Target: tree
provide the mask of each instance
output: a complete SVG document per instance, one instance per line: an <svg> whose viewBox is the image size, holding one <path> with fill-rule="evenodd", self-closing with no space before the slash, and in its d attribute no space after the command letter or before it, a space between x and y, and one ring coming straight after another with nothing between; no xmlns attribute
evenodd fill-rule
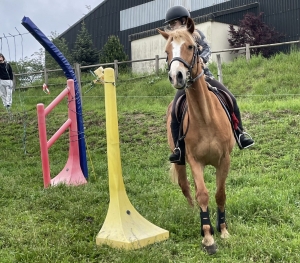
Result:
<svg viewBox="0 0 300 263"><path fill-rule="evenodd" d="M113 60L124 61L129 60L127 55L124 51L124 47L120 42L119 38L116 36L112 35L110 36L109 36L108 40L100 52L100 63L111 63L115 61ZM120 68L126 68L126 65L122 64L121 63Z"/></svg>
<svg viewBox="0 0 300 263"><path fill-rule="evenodd" d="M99 57L98 51L94 48L91 36L88 32L84 22L83 21L81 25L81 29L77 37L75 42L75 46L72 52L74 62L80 63L82 66L91 65L98 63L98 55Z"/></svg>
<svg viewBox="0 0 300 263"><path fill-rule="evenodd" d="M236 31L233 25L229 25L229 33L231 37L228 40L231 47L234 48L245 47L246 44L250 44L250 46L268 44L280 42L280 40L284 35L274 30L276 29L270 27L262 21L262 17L263 13L261 13L257 16L252 13L248 13L244 15L243 21L241 19ZM269 57L276 52L276 49L269 47L261 48L250 49L250 53L256 55L260 54L264 57L268 58Z"/></svg>
<svg viewBox="0 0 300 263"><path fill-rule="evenodd" d="M18 62L13 63L12 67L14 73L22 74L23 73L28 73L39 72L43 71L44 67L44 64L45 52L43 48L40 48L39 51L31 55L31 58L26 57ZM40 80L43 75L43 73L38 74L34 73L36 74L28 74L30 75L25 74L18 77L18 81L17 83L18 85L20 81L21 82L23 83L21 84L32 83L36 80Z"/></svg>
<svg viewBox="0 0 300 263"><path fill-rule="evenodd" d="M50 39L53 43L61 52L71 65L73 63L73 59L70 51L69 50L66 40L63 38L58 38L59 34L56 32L51 32L51 34ZM59 68L59 65L57 63L48 52L45 52L45 65L47 69L55 69Z"/></svg>

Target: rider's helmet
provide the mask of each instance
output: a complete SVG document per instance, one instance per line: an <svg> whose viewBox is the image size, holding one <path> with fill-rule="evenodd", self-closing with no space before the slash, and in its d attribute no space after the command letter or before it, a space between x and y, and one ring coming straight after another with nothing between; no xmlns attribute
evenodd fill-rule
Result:
<svg viewBox="0 0 300 263"><path fill-rule="evenodd" d="M180 6L174 6L168 9L168 11L166 13L165 20L165 24L169 23L171 21L178 19L190 17L190 13L185 7L178 5Z"/></svg>

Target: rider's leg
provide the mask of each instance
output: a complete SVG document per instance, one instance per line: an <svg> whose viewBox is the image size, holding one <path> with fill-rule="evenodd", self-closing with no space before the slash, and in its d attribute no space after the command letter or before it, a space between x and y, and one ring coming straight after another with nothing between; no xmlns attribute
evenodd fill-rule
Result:
<svg viewBox="0 0 300 263"><path fill-rule="evenodd" d="M176 107L176 103L179 97L183 95L186 92L183 90L178 90L174 98L172 107L171 116L171 125L170 123L171 132L173 140L175 147L172 154L169 157L170 162L175 163L179 162L181 158L181 150L179 146L178 139L179 136L180 122L177 120L175 111Z"/></svg>
<svg viewBox="0 0 300 263"><path fill-rule="evenodd" d="M240 111L235 98L233 95L223 84L216 80L215 79L207 78L206 80L210 85L226 92L229 94L233 102L234 109L234 113L237 118L239 122L238 126L239 128L236 132L239 137L239 141L242 148L247 148L253 145L254 145L254 143L253 139L245 136L244 129L242 123Z"/></svg>

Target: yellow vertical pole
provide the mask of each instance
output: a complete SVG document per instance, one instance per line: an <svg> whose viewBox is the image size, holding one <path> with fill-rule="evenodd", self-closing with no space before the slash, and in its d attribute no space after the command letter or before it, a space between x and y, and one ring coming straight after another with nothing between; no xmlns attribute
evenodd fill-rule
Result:
<svg viewBox="0 0 300 263"><path fill-rule="evenodd" d="M112 247L128 249L137 249L153 243L168 239L169 235L168 231L158 227L148 221L137 212L130 202L127 196L122 176L119 142L119 136L117 114L115 80L114 71L111 67L104 70L104 79L106 119L107 152L108 162L109 187L110 195L110 201L107 215L101 229L96 238L96 244L99 245L105 244Z"/></svg>

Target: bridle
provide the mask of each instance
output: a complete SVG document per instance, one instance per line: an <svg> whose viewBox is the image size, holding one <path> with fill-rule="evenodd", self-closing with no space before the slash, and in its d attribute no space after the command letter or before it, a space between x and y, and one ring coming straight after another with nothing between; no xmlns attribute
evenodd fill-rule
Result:
<svg viewBox="0 0 300 263"><path fill-rule="evenodd" d="M188 69L188 73L187 82L186 88L190 87L192 84L204 74L204 71L202 67L202 71L194 78L192 78L192 70L194 66L196 63L198 55L198 49L197 45L194 45L193 48L193 55L191 64L188 63L180 57L173 57L169 64L168 63L168 68L170 71L171 65L174 61L178 61L184 64L184 66ZM168 62L168 57L166 58L167 62Z"/></svg>

